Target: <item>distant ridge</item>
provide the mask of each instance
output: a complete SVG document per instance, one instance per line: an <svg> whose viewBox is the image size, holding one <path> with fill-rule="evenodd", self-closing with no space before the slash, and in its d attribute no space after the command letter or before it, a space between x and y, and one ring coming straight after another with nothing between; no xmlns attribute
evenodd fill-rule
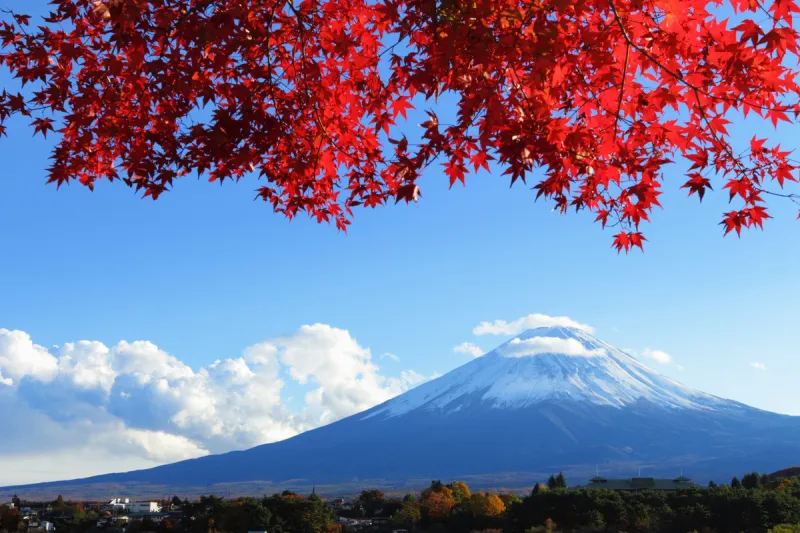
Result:
<svg viewBox="0 0 800 533"><path fill-rule="evenodd" d="M787 468L772 473L767 476L773 480L800 476L800 466L795 466Z"/></svg>
<svg viewBox="0 0 800 533"><path fill-rule="evenodd" d="M109 486L136 491L185 494L190 488L208 493L220 490L261 491L269 487L326 487L329 493L336 487L403 487L427 485L431 479L468 479L476 487L527 487L561 470L572 484L584 484L599 469L604 476L630 478L641 468L650 477L674 478L681 470L697 482L726 482L745 471L770 472L795 462L800 455L800 418L767 412L692 389L650 369L636 359L580 329L564 327L530 329L456 369L369 410L286 440L228 454L214 455L140 471L110 474L77 480L8 488L21 494L36 490L71 490L86 493L107 491Z"/></svg>

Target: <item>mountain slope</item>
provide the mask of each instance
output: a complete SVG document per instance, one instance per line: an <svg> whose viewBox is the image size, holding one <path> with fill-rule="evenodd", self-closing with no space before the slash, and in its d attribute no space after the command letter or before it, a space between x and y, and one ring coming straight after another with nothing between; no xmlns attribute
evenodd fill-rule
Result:
<svg viewBox="0 0 800 533"><path fill-rule="evenodd" d="M651 401L664 407L701 409L735 407L739 405L686 387L649 369L632 357L576 328L554 327L529 330L485 355L372 410L371 416L399 416L420 408L454 411L468 398L499 408L525 408L546 400L574 401L606 406L623 407L641 400Z"/></svg>
<svg viewBox="0 0 800 533"><path fill-rule="evenodd" d="M800 454L800 418L773 414L690 389L647 368L637 360L581 330L570 328L542 328L529 330L479 358L372 409L286 440L242 451L185 461L152 469L52 484L144 483L175 487L258 481L306 480L310 484L335 484L355 480L385 481L480 476L485 480L511 479L520 484L533 483L546 473L561 470L574 474L573 482L582 482L599 464L608 475L633 475L640 466L649 467L648 473L670 475L682 468L696 479L727 480L743 471L771 471L794 462Z"/></svg>

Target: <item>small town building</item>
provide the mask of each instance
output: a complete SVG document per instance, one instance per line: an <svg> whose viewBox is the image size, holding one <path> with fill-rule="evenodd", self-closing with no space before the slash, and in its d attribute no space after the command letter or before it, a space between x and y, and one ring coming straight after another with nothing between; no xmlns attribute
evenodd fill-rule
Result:
<svg viewBox="0 0 800 533"><path fill-rule="evenodd" d="M131 513L161 513L161 507L158 502L148 501L142 501L140 502L133 502L127 504L127 510Z"/></svg>
<svg viewBox="0 0 800 533"><path fill-rule="evenodd" d="M329 503L330 506L337 509L341 509L345 504L345 500L342 498L338 498L331 500Z"/></svg>
<svg viewBox="0 0 800 533"><path fill-rule="evenodd" d="M128 510L129 499L117 498L112 498L108 503L104 504L99 508L104 511L111 511L122 512Z"/></svg>
<svg viewBox="0 0 800 533"><path fill-rule="evenodd" d="M159 523L164 520L169 518L169 514L160 512L131 512L126 515L127 519L131 521L139 521L143 520L148 519L155 523Z"/></svg>

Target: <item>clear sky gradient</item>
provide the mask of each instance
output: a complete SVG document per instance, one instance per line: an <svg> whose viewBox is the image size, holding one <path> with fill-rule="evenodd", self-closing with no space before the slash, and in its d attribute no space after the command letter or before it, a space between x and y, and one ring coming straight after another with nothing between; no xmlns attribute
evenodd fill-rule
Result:
<svg viewBox="0 0 800 533"><path fill-rule="evenodd" d="M348 234L301 218L290 223L255 198L256 179L222 185L186 178L156 202L142 199L122 184L99 183L94 193L76 184L58 190L44 183L50 144L16 124L0 143L0 328L23 331L45 348L79 340L97 340L111 347L120 341L149 340L196 370L220 359L238 357L247 346L296 331L303 325L321 323L347 330L389 377L409 368L425 376L447 372L471 358L452 349L461 342L472 342L489 351L506 338L473 336L471 329L483 320L513 320L532 313L567 316L595 327L597 336L622 349L665 351L674 361L665 365L645 357L646 364L692 387L768 410L800 415L800 290L796 273L800 258L800 223L796 208L786 201L773 201L767 229L722 238L721 212L729 207L720 182L702 205L678 188L684 181L680 163L667 169L663 206L643 229L648 240L645 253L618 254L610 248L613 231L604 231L586 215L557 215L522 183L511 188L500 172L468 176L467 186L449 189L442 169L431 168L422 181L420 204L359 211ZM796 127L778 130L740 120L734 134L744 145L755 132L797 149ZM290 382L287 404L309 387ZM418 115L412 115L408 128L416 128Z"/></svg>

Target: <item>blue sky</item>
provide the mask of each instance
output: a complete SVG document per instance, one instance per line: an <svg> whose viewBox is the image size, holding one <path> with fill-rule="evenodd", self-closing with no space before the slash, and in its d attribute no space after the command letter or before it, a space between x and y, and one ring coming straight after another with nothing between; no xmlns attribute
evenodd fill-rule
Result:
<svg viewBox="0 0 800 533"><path fill-rule="evenodd" d="M432 168L421 183L423 198L419 204L360 211L347 235L302 218L289 222L254 199L255 179L222 186L186 178L156 202L142 199L121 184L99 183L94 193L75 184L58 190L44 183L49 144L18 125L0 143L0 229L0 328L25 332L35 344L50 348L81 340L98 341L109 348L124 341L148 340L198 372L219 359L238 358L248 346L297 333L301 325L324 324L345 330L363 348L368 348L381 376L398 379L406 369L427 377L453 369L471 358L452 347L470 341L489 351L506 338L472 335L479 321L514 320L532 313L565 315L594 327L597 336L622 349L667 351L674 362L665 365L643 356L649 365L690 386L769 410L800 415L800 341L800 292L795 273L800 260L800 221L794 221L797 211L789 202L774 201L766 229L723 239L719 220L728 203L719 188L701 205L678 188L685 181L678 165L668 168L662 210L644 230L649 241L644 254L617 255L610 247L612 234L582 215L558 216L521 183L511 189L499 172L468 177L467 186L449 189L443 172ZM304 384L292 379L286 366L279 371L286 384L280 400L291 410L302 410L304 394L315 388L313 372ZM797 149L798 144L790 127L776 132L750 121L736 124L734 137L745 143L755 131ZM20 455L18 449L0 448L0 462ZM57 453L44 450L36 457L58 459ZM61 474L44 468L40 478ZM5 482L28 481L27 477L8 477Z"/></svg>
<svg viewBox="0 0 800 533"><path fill-rule="evenodd" d="M37 343L47 346L86 338L111 344L121 339L149 339L194 367L238 354L246 345L317 322L343 327L375 353L393 352L420 372L446 371L464 361L450 347L471 338L471 328L481 320L513 319L532 313L567 315L594 326L600 336L618 346L651 347L669 351L687 370L679 377L690 384L763 407L800 414L800 396L793 394L789 377L800 369L796 332L800 291L794 277L800 254L800 225L791 206L777 201L766 229L723 238L717 223L726 204L724 194L714 193L701 205L677 190L682 176L676 171L668 173L663 209L644 230L649 240L644 254L617 255L610 247L612 234L582 215L559 216L522 185L509 189L505 178L482 174L448 191L446 179L436 168L424 178L420 204L359 211L347 235L302 218L289 222L253 198L256 180L221 186L187 178L156 202L141 199L123 185L100 183L94 193L75 185L58 190L43 183L48 146L21 129L0 144L4 166L0 189L0 224L5 228L0 316L1 327L28 331ZM756 378L748 365L753 360L766 362L769 372Z"/></svg>

